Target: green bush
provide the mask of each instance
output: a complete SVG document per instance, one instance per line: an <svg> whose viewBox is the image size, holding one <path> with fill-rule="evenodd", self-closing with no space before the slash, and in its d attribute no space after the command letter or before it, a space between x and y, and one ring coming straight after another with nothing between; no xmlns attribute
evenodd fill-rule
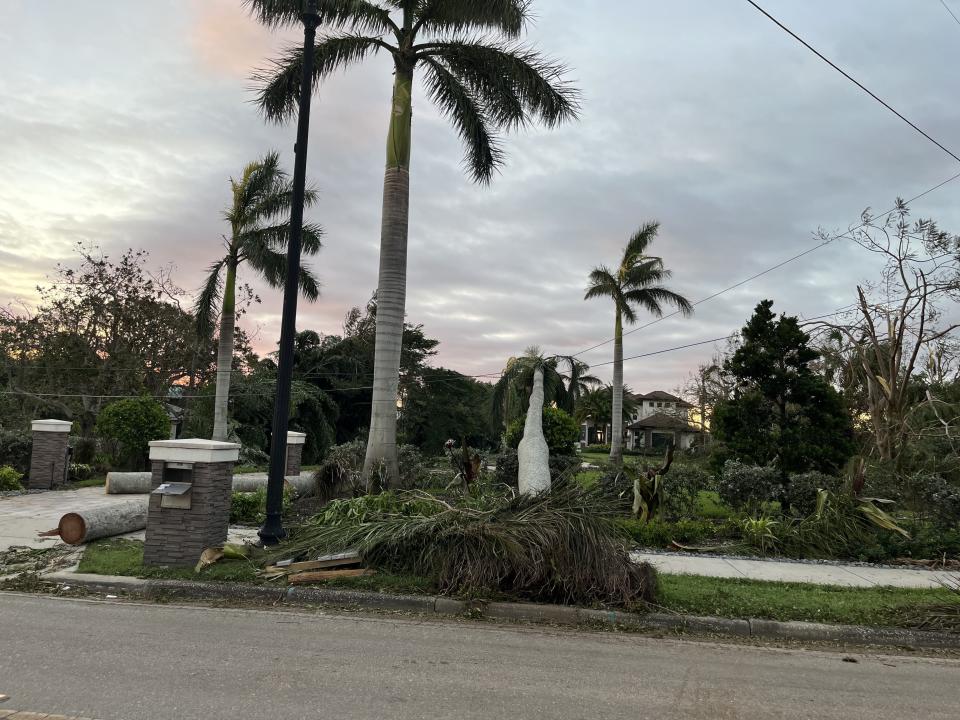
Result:
<svg viewBox="0 0 960 720"><path fill-rule="evenodd" d="M119 400L108 405L100 412L95 427L99 436L115 445L113 460L137 468L146 467L150 441L162 439L169 436L170 423L169 418L162 404L148 397Z"/></svg>
<svg viewBox="0 0 960 720"><path fill-rule="evenodd" d="M618 523L638 546L660 548L671 547L673 542L685 545L695 545L729 535L730 531L725 525L721 525L701 520L682 520L675 522L668 522L657 519L645 523L632 519L623 519Z"/></svg>
<svg viewBox="0 0 960 720"><path fill-rule="evenodd" d="M789 481L785 488L784 499L795 515L804 517L813 513L816 509L818 490L823 489L835 493L839 492L844 484L843 479L816 471L812 471L804 473L789 475Z"/></svg>
<svg viewBox="0 0 960 720"><path fill-rule="evenodd" d="M267 492L266 487L260 487L256 491L247 493L241 492L235 492L231 494L230 524L261 525L266 518L266 500ZM282 512L285 516L292 506L292 496L290 491L285 487L283 493Z"/></svg>
<svg viewBox="0 0 960 720"><path fill-rule="evenodd" d="M748 465L735 460L726 460L718 485L718 492L724 503L738 510L759 511L764 503L778 500L784 491L780 476L776 468Z"/></svg>
<svg viewBox="0 0 960 720"><path fill-rule="evenodd" d="M557 408L545 407L543 411L543 432L551 455L573 455L575 451L575 445L580 435L580 430L575 420L566 412ZM504 435L504 443L507 447L517 449L523 436L525 421L525 417L519 417L509 424Z"/></svg>
<svg viewBox="0 0 960 720"><path fill-rule="evenodd" d="M321 494L328 499L343 493L356 497L365 494L367 490L362 479L362 474L366 451L366 442L360 438L349 442L331 447L317 473ZM398 449L398 457L400 477L400 488L413 488L423 481L427 474L426 464L418 448L412 445L401 445Z"/></svg>
<svg viewBox="0 0 960 720"><path fill-rule="evenodd" d="M28 472L32 448L32 438L30 433L16 430L0 430L0 463L14 468L22 473Z"/></svg>
<svg viewBox="0 0 960 720"><path fill-rule="evenodd" d="M924 515L930 518L937 527L960 529L960 487L939 476L928 476L923 487Z"/></svg>
<svg viewBox="0 0 960 720"><path fill-rule="evenodd" d="M0 469L0 491L15 491L24 489L20 481L24 475L14 468L9 466L2 466Z"/></svg>
<svg viewBox="0 0 960 720"><path fill-rule="evenodd" d="M68 476L69 481L74 482L81 482L90 479L94 474L94 469L91 465L82 463L72 463L69 465Z"/></svg>
<svg viewBox="0 0 960 720"><path fill-rule="evenodd" d="M667 474L663 476L664 494L661 503L661 512L671 519L698 517L699 507L700 492L710 487L712 479L708 472L698 467L690 465L678 465L674 464Z"/></svg>

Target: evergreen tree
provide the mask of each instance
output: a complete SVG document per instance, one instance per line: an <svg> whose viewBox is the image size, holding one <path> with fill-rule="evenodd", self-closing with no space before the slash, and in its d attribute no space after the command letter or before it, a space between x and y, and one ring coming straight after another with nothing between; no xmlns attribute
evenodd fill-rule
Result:
<svg viewBox="0 0 960 720"><path fill-rule="evenodd" d="M790 474L814 470L835 474L854 452L852 422L839 393L811 367L820 354L809 346L809 336L800 328L797 318L773 314L771 300L763 300L741 332L742 345L725 361L724 370L735 382L733 397L718 404L714 410L713 431L716 439L722 443L714 459L720 465L728 459L776 467L785 479Z"/></svg>

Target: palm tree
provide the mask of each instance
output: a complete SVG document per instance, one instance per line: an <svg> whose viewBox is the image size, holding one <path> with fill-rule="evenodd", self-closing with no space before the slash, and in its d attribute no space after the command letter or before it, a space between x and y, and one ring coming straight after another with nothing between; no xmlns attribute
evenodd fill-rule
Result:
<svg viewBox="0 0 960 720"><path fill-rule="evenodd" d="M557 369L557 358L545 358L538 347L529 347L521 357L510 357L500 378L494 386L491 409L494 427L501 429L509 424L514 419L526 414L530 395L533 389L535 370L539 368L543 374L544 401L546 406L555 404L562 409L572 408L562 374Z"/></svg>
<svg viewBox="0 0 960 720"><path fill-rule="evenodd" d="M427 95L454 126L466 148L466 169L474 181L486 185L505 160L498 134L538 120L551 127L577 116L578 93L562 79L566 68L515 42L528 21L530 0L326 0L319 3L320 20L331 32L318 40L314 50L314 81L321 81L335 71L379 53L387 53L393 61L394 78L384 179L372 410L365 473L376 467L385 467L388 483L398 478L396 438L396 400L405 308L412 106L411 97L415 71L422 71ZM255 78L260 84L259 103L268 120L279 121L289 118L296 112L303 57L301 48L291 48L268 69ZM244 0L261 22L274 26L299 23L301 0Z"/></svg>
<svg viewBox="0 0 960 720"><path fill-rule="evenodd" d="M570 406L569 411L573 413L580 398L592 388L602 384L599 378L589 374L590 366L586 363L573 356L558 356L558 360L566 364L568 371L563 376L567 383L567 393L569 397Z"/></svg>
<svg viewBox="0 0 960 720"><path fill-rule="evenodd" d="M272 287L280 287L285 283L287 260L284 250L289 238L289 219L292 200L292 184L288 176L280 167L277 153L272 152L246 166L239 180L231 178L232 204L223 214L230 227L229 237L223 236L226 254L210 266L209 273L193 308L198 334L202 337L211 337L216 321L218 303L220 316L214 418L213 439L222 441L228 438L228 407L236 315L236 284L238 267L246 261ZM302 234L302 253L314 256L320 249L321 229L316 225L304 224ZM300 272L299 289L308 300L313 301L319 296L319 285L309 269L303 267ZM305 204L312 205L316 200L316 191L308 188L305 194Z"/></svg>
<svg viewBox="0 0 960 720"><path fill-rule="evenodd" d="M659 222L647 222L628 242L619 265L615 271L601 265L591 272L585 298L608 297L614 300L615 310L613 386L611 416L612 431L610 457L613 464L621 466L623 454L623 321L633 324L637 319L634 307L639 306L659 317L663 316L663 304L674 304L685 317L693 313L693 307L688 299L658 284L672 276L671 271L664 268L662 258L645 255L658 232Z"/></svg>

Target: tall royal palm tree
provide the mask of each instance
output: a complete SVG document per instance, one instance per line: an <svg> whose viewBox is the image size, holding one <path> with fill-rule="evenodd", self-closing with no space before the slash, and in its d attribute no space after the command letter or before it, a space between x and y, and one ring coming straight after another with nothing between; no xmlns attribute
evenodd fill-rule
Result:
<svg viewBox="0 0 960 720"><path fill-rule="evenodd" d="M623 450L623 321L633 324L637 319L635 308L639 306L657 316L662 317L664 304L675 305L685 316L693 313L693 306L686 298L664 287L660 283L672 276L672 272L664 267L662 258L646 255L647 251L658 233L659 222L647 222L628 242L618 267L614 271L605 266L599 266L590 273L585 299L607 297L613 300L615 307L614 348L611 419L610 460L616 465L622 465Z"/></svg>
<svg viewBox="0 0 960 720"><path fill-rule="evenodd" d="M394 79L386 147L372 407L365 473L382 466L390 483L398 476L396 437L398 376L405 309L413 79L421 72L427 95L453 124L466 148L466 168L473 180L486 185L505 160L498 133L539 121L550 127L577 117L578 93L563 80L565 68L517 42L529 18L530 0L323 0L318 4L321 21L330 33L319 38L314 49L314 79L319 82L337 70L379 53L387 54L392 60ZM285 120L296 112L303 56L301 48L291 48L268 70L258 75L260 104L268 120ZM301 0L244 0L257 18L268 25L295 24L299 19Z"/></svg>
<svg viewBox="0 0 960 720"><path fill-rule="evenodd" d="M285 281L287 261L284 249L288 243L290 228L289 220L293 194L291 178L280 168L278 155L272 151L258 161L247 164L239 180L231 178L232 202L223 215L230 227L229 236L223 236L226 254L210 266L208 276L195 302L194 311L198 332L201 337L211 337L219 311L219 330L213 439L222 441L228 438L228 406L234 344L237 270L244 262L253 269L272 287L282 287ZM302 253L314 256L321 248L319 225L304 224L302 234ZM300 272L299 287L304 296L313 302L319 295L319 285L309 269L303 267ZM305 194L305 203L309 205L316 201L316 191L308 188Z"/></svg>

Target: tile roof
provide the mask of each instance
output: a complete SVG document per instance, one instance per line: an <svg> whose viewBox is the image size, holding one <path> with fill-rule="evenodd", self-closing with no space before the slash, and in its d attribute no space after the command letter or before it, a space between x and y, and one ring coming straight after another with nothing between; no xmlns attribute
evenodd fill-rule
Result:
<svg viewBox="0 0 960 720"><path fill-rule="evenodd" d="M642 418L628 426L628 429L634 430L643 429L661 429L678 430L690 432L699 432L699 430L678 417L662 413L655 413L655 414Z"/></svg>

